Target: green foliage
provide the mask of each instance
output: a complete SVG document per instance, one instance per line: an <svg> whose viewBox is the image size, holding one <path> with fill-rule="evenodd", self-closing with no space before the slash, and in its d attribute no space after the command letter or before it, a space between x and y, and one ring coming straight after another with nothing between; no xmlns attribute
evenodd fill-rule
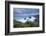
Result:
<svg viewBox="0 0 46 36"><path fill-rule="evenodd" d="M13 26L17 28L18 26L18 28L21 27L35 27L39 26L39 22L32 22L27 20L25 23L23 23L19 21L13 20L14 24L13 22L14 25ZM35 26L35 24L36 24L36 25Z"/></svg>

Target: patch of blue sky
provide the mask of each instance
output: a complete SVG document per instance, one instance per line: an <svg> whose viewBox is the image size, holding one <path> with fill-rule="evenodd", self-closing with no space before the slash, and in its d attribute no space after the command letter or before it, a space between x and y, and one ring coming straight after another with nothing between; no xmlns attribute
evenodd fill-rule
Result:
<svg viewBox="0 0 46 36"><path fill-rule="evenodd" d="M39 9L33 8L13 8L13 18L16 19L14 18L19 19L26 17L37 15L39 15Z"/></svg>

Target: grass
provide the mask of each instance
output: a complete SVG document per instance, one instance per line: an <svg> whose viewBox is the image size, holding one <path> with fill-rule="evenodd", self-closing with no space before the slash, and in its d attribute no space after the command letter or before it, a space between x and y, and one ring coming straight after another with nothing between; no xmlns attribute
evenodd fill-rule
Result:
<svg viewBox="0 0 46 36"><path fill-rule="evenodd" d="M24 23L14 20L13 19L14 24L13 22L14 26L13 24L14 28L25 27L38 27L39 26L39 22L35 21L36 22L33 22L29 21L31 22L27 21Z"/></svg>

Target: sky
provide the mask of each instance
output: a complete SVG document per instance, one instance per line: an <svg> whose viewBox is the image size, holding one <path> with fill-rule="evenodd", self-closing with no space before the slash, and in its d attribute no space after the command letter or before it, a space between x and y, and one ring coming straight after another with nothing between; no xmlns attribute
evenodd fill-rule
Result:
<svg viewBox="0 0 46 36"><path fill-rule="evenodd" d="M17 20L27 17L37 15L39 14L39 9L33 8L13 8L13 18L15 19L19 19Z"/></svg>

